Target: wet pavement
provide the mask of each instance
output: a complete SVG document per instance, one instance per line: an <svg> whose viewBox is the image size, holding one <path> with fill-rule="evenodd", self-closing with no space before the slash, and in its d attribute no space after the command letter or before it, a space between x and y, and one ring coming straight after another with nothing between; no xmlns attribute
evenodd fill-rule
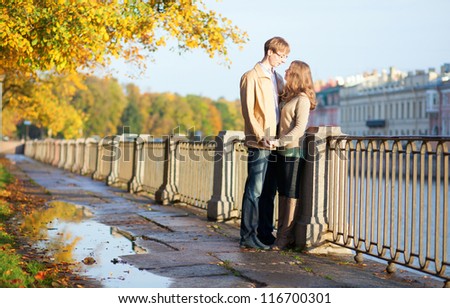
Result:
<svg viewBox="0 0 450 308"><path fill-rule="evenodd" d="M400 268L393 275L385 272L385 264L369 260L361 264L354 263L352 254L334 254L320 255L310 253L244 250L239 248L239 225L232 223L220 223L208 221L204 212L181 204L171 205L158 205L149 196L130 194L120 188L108 186L101 182L38 162L22 155L8 155L7 158L14 162L21 171L15 176L27 177L46 189L56 205L75 211L77 220L56 216L45 225L45 236L35 242L47 250L51 247L64 247L63 251L70 252L69 258L80 265L77 271L100 282L104 288L116 287L133 288L139 287L178 288L245 288L249 287L294 288L308 287L320 288L442 288L443 280Z"/></svg>
<svg viewBox="0 0 450 308"><path fill-rule="evenodd" d="M72 270L78 274L89 277L89 281L95 280L105 287L126 287L130 288L143 287L161 288L169 285L170 279L152 274L150 272L141 270L127 263L121 261L118 256L147 252L134 245L133 241L121 234L119 229L97 222L87 207L59 201L53 201L48 203L48 208L27 215L20 228L32 236L35 235L33 248L45 254L50 260L54 260L59 263L63 262L74 265Z"/></svg>

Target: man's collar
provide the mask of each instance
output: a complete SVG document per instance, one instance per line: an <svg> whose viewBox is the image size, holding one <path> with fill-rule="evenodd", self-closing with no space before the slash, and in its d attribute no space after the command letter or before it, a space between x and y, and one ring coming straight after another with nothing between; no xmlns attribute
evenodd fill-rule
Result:
<svg viewBox="0 0 450 308"><path fill-rule="evenodd" d="M258 62L268 71L273 73L274 71L274 67L270 66L269 64L265 63L262 61Z"/></svg>
<svg viewBox="0 0 450 308"><path fill-rule="evenodd" d="M260 65L264 72L268 74L268 76L270 76L275 73L275 71L273 67L268 67L262 62L258 62L259 66Z"/></svg>

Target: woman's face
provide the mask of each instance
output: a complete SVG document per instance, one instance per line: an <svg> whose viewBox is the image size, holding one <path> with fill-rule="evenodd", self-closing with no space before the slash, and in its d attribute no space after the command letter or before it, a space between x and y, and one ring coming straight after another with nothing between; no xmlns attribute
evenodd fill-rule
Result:
<svg viewBox="0 0 450 308"><path fill-rule="evenodd" d="M290 73L289 73L292 68L291 69L292 63L285 71L285 75L284 79L287 81L290 77Z"/></svg>

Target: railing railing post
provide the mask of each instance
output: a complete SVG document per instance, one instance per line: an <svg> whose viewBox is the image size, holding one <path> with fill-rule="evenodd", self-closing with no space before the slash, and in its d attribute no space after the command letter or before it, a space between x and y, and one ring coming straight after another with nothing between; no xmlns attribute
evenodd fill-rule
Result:
<svg viewBox="0 0 450 308"><path fill-rule="evenodd" d="M86 138L80 138L75 140L75 154L74 163L72 167L71 166L71 171L74 173L80 173L81 175L81 169L83 168L85 156L84 154L86 146Z"/></svg>
<svg viewBox="0 0 450 308"><path fill-rule="evenodd" d="M95 172L97 167L98 147L98 140L97 140L93 138L87 138L85 142L84 159L83 168L82 166L81 173L83 175L89 175L93 176Z"/></svg>
<svg viewBox="0 0 450 308"><path fill-rule="evenodd" d="M296 245L303 248L306 248L320 245L325 239L325 234L328 229L328 223L327 192L328 194L326 167L327 159L326 155L327 137L344 135L341 131L340 127L328 127L311 127L307 130L304 142L304 154L305 162L303 166L301 180L300 215L297 219L296 230Z"/></svg>
<svg viewBox="0 0 450 308"><path fill-rule="evenodd" d="M45 156L43 162L45 163L49 163L53 160L54 156L54 139L49 138L45 140L45 145L46 151Z"/></svg>
<svg viewBox="0 0 450 308"><path fill-rule="evenodd" d="M76 141L72 139L69 139L67 143L67 147L65 163L63 167L63 169L68 170L70 171L75 162L76 150Z"/></svg>
<svg viewBox="0 0 450 308"><path fill-rule="evenodd" d="M179 199L177 187L178 177L177 167L179 162L178 161L176 150L178 142L187 140L186 136L182 135L173 135L165 138L165 155L164 178L163 183L160 187L155 194L155 200L162 204L166 204L170 202L175 201Z"/></svg>
<svg viewBox="0 0 450 308"><path fill-rule="evenodd" d="M214 159L213 193L212 198L208 201L207 210L207 215L209 220L222 221L239 217L239 213L237 207L233 206L236 200L233 197L233 183L237 180L233 173L233 166L236 162L233 161L233 141L238 140L242 140L246 137L243 131L221 131L215 140L216 142L216 147Z"/></svg>
<svg viewBox="0 0 450 308"><path fill-rule="evenodd" d="M135 139L134 144L134 148L133 153L134 157L133 168L133 173L131 181L128 184L128 191L131 193L136 193L142 191L142 187L143 165L143 159L142 155L143 149L145 142L143 135L138 135Z"/></svg>
<svg viewBox="0 0 450 308"><path fill-rule="evenodd" d="M61 155L61 151L62 141L60 140L55 140L55 144L54 147L55 154L53 160L49 163L53 166L58 166L60 159Z"/></svg>
<svg viewBox="0 0 450 308"><path fill-rule="evenodd" d="M111 149L112 155L110 163L111 163L111 167L109 175L106 177L106 181L107 185L111 185L115 184L118 180L118 165L121 153L119 148L119 144L121 136L117 135L112 137L110 145Z"/></svg>
<svg viewBox="0 0 450 308"><path fill-rule="evenodd" d="M63 168L67 159L68 144L68 140L63 140L61 141L60 156L59 161L57 167L59 168ZM38 143L39 142L36 142L36 146Z"/></svg>
<svg viewBox="0 0 450 308"><path fill-rule="evenodd" d="M95 171L91 174L92 179L96 180L100 180L102 178L101 175L101 162L103 158L104 148L104 139L103 137L97 144L97 152L95 158Z"/></svg>

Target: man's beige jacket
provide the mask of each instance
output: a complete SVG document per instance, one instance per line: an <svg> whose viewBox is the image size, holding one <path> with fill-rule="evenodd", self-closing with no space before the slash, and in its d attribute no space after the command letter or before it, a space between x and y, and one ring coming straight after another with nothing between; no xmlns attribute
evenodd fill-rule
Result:
<svg viewBox="0 0 450 308"><path fill-rule="evenodd" d="M263 137L275 139L276 135L277 127L273 88L273 84L271 79L258 62L254 68L247 72L241 77L240 86L240 94L242 113L244 119L245 145L249 147L268 149L261 142ZM282 76L275 72L277 83L277 89L278 95L282 93L284 82Z"/></svg>

